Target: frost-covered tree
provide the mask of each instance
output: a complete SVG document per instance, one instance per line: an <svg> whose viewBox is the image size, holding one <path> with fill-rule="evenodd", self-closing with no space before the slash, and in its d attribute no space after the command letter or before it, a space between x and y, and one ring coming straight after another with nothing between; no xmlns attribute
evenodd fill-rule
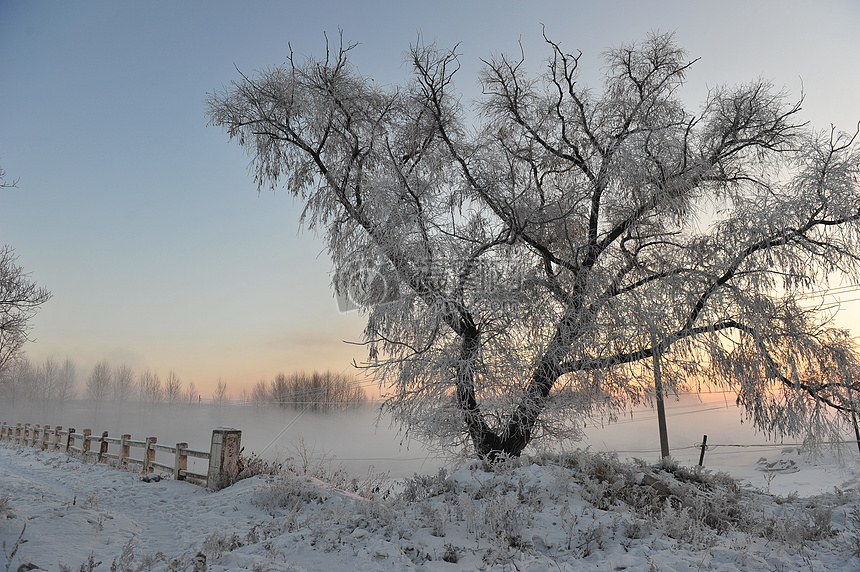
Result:
<svg viewBox="0 0 860 572"><path fill-rule="evenodd" d="M47 289L36 284L17 262L17 257L11 247L7 245L0 247L0 372L15 358L21 355L24 344L28 341L31 328L31 321L42 305L50 299L51 295ZM0 183L4 172L0 168Z"/></svg>
<svg viewBox="0 0 860 572"><path fill-rule="evenodd" d="M62 411L62 406L65 402L76 399L77 389L77 367L75 363L70 357L66 357L60 369L59 376L57 394L57 398L60 404L60 411Z"/></svg>
<svg viewBox="0 0 860 572"><path fill-rule="evenodd" d="M269 387L264 379L257 382L253 388L251 394L251 400L256 407L267 405L270 401Z"/></svg>
<svg viewBox="0 0 860 572"><path fill-rule="evenodd" d="M135 384L133 370L128 364L124 363L116 367L113 376L112 399L117 402L125 402L130 400L135 394Z"/></svg>
<svg viewBox="0 0 860 572"><path fill-rule="evenodd" d="M6 403L14 405L22 399L32 399L32 390L36 383L36 373L34 368L29 359L25 357L20 357L11 363L7 363L6 367L0 369L0 396Z"/></svg>
<svg viewBox="0 0 860 572"><path fill-rule="evenodd" d="M166 379L164 387L164 395L167 402L171 404L179 401L182 397L182 383L178 376L174 370L170 370Z"/></svg>
<svg viewBox="0 0 860 572"><path fill-rule="evenodd" d="M185 399L187 403L192 404L197 404L200 400L200 395L198 391L194 382L190 381L186 388L185 393Z"/></svg>
<svg viewBox="0 0 860 572"><path fill-rule="evenodd" d="M142 402L153 404L163 402L164 390L158 373L150 370L146 370L139 375L138 385L139 395Z"/></svg>
<svg viewBox="0 0 860 572"><path fill-rule="evenodd" d="M108 361L102 360L95 364L86 382L86 394L87 398L98 403L104 401L110 397L114 388L113 371Z"/></svg>
<svg viewBox="0 0 860 572"><path fill-rule="evenodd" d="M481 99L468 107L452 84L460 63L457 52L419 43L410 49L411 80L400 86L381 86L349 64L351 45L329 46L324 59L288 57L287 63L241 78L208 98L208 117L249 152L259 188L283 185L304 202L303 223L326 234L335 291L367 314L368 363L389 393L385 404L408 428L449 441L468 437L478 455L517 454L535 437L555 435L581 413L628 404L653 394L652 359L660 355L666 390L710 382L738 392L738 401L764 430L798 433L829 422L828 410L848 410L858 356L847 332L830 327L824 315L799 303L802 293L826 287L834 276L860 279L860 194L856 137L833 130L814 132L799 118L800 106L764 80L713 88L699 109L688 109L680 94L691 62L669 35L656 35L606 52L604 85L587 87L577 77L582 55L572 55L547 38L548 60L542 74L530 75L523 56L496 56L483 63Z"/></svg>
<svg viewBox="0 0 860 572"><path fill-rule="evenodd" d="M216 405L221 406L225 405L229 402L228 387L226 381L225 383L220 377L217 382L216 388L212 396L212 403Z"/></svg>

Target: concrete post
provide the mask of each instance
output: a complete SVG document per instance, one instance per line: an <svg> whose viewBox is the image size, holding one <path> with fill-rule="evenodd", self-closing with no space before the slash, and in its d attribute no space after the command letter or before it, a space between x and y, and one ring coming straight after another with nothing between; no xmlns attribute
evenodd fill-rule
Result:
<svg viewBox="0 0 860 572"><path fill-rule="evenodd" d="M207 475L207 485L210 489L219 490L232 484L239 473L238 466L239 455L241 448L241 431L233 428L219 427L213 431L210 452L209 469Z"/></svg>

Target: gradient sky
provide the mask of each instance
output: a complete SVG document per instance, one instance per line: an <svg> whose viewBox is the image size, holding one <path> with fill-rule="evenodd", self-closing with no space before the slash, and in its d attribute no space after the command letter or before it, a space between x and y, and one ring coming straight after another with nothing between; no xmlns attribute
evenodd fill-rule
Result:
<svg viewBox="0 0 860 572"><path fill-rule="evenodd" d="M207 392L222 377L236 397L240 388L283 371L322 369L350 372L350 361L363 359L363 350L342 340L359 340L363 324L358 313L340 314L329 287L329 262L319 237L299 232L300 208L285 191L258 193L248 171L248 157L217 128L206 126L204 97L243 73L283 62L290 42L297 54L322 54L325 32L362 43L352 56L360 71L387 85L406 79L403 54L419 34L446 47L459 43L463 66L457 86L470 98L478 94L474 76L482 57L516 50L520 39L535 70L547 54L542 45L541 26L568 51L582 50L583 81L597 85L604 49L644 37L650 31L675 31L678 43L701 60L692 70L684 96L697 108L709 87L766 77L795 97L805 91L804 117L817 127L852 131L860 118L860 3L853 1L782 1L644 2L369 1L167 2L1 0L0 5L0 164L20 188L0 191L0 244L12 245L25 269L54 295L33 322L35 342L26 348L32 361L69 356L77 362L82 381L98 359L176 374ZM847 302L839 322L860 334L860 302Z"/></svg>

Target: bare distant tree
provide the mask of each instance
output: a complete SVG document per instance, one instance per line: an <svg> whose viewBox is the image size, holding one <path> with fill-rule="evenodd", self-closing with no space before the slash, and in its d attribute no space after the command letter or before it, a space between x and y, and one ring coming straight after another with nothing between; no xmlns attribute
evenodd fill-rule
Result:
<svg viewBox="0 0 860 572"><path fill-rule="evenodd" d="M70 357L66 357L61 367L59 374L58 393L57 398L61 404L62 411L62 404L67 401L75 399L77 394L77 368L75 363Z"/></svg>
<svg viewBox="0 0 860 572"><path fill-rule="evenodd" d="M362 404L366 401L366 395L364 390L353 377L328 371L322 372L314 371L309 374L302 371L291 374L288 379L291 396L288 400L300 407L308 408L316 412L347 408Z"/></svg>
<svg viewBox="0 0 860 572"><path fill-rule="evenodd" d="M291 402L292 394L285 373L278 373L272 381L270 385L269 397L270 401L279 407L284 408L294 405Z"/></svg>
<svg viewBox="0 0 860 572"><path fill-rule="evenodd" d="M112 399L118 402L125 402L130 400L135 394L135 386L134 375L131 367L127 364L123 363L115 369L113 376Z"/></svg>
<svg viewBox="0 0 860 572"><path fill-rule="evenodd" d="M17 263L17 257L11 247L7 245L0 248L0 371L21 352L24 345L29 339L29 333L31 329L31 321L41 306L50 299L51 295L45 288L36 285Z"/></svg>
<svg viewBox="0 0 860 572"><path fill-rule="evenodd" d="M311 410L316 412L348 408L365 403L367 398L364 390L354 377L328 371L322 372L315 371L309 374L303 371L287 375L279 372L268 386L264 381L259 381L252 391L252 400L257 405L270 404L285 408L302 408Z"/></svg>
<svg viewBox="0 0 860 572"><path fill-rule="evenodd" d="M0 399L3 399L6 403L14 404L20 400L32 399L33 395L33 389L36 383L36 373L30 361L26 357L20 356L11 362L4 368L0 369Z"/></svg>
<svg viewBox="0 0 860 572"><path fill-rule="evenodd" d="M247 388L243 385L241 389L240 394L239 400L242 405L248 405L252 402L251 395Z"/></svg>
<svg viewBox="0 0 860 572"><path fill-rule="evenodd" d="M213 404L222 405L228 403L229 399L227 383L220 378L219 377L217 384L215 392L213 393L212 400Z"/></svg>
<svg viewBox="0 0 860 572"><path fill-rule="evenodd" d="M141 401L152 404L162 402L163 398L163 390L160 378L157 372L146 370L140 374L138 384Z"/></svg>
<svg viewBox="0 0 860 572"><path fill-rule="evenodd" d="M198 403L200 399L200 395L196 387L195 383L192 381L187 384L185 395L185 399L188 403L193 404Z"/></svg>
<svg viewBox="0 0 860 572"><path fill-rule="evenodd" d="M59 392L58 388L60 384L60 366L53 357L47 357L37 370L36 398L46 402L56 399Z"/></svg>
<svg viewBox="0 0 860 572"><path fill-rule="evenodd" d="M164 386L164 395L167 402L171 404L178 402L182 396L182 382L178 377L174 370L170 370L166 379Z"/></svg>
<svg viewBox="0 0 860 572"><path fill-rule="evenodd" d="M257 407L269 404L270 400L269 387L265 380L259 380L252 390L251 398L255 406Z"/></svg>
<svg viewBox="0 0 860 572"><path fill-rule="evenodd" d="M105 359L95 364L86 382L86 394L87 398L96 402L101 402L108 399L112 393L114 381L110 364Z"/></svg>
<svg viewBox="0 0 860 572"><path fill-rule="evenodd" d="M606 51L602 84L589 87L578 75L582 54L570 53L546 37L547 65L535 76L522 53L488 58L479 75L484 94L470 109L453 83L462 57L455 51L421 43L409 49L410 82L389 88L358 72L349 60L355 45L327 46L325 58L288 58L284 64L239 77L231 86L208 97L209 118L250 154L258 188L284 186L303 202L303 222L327 237L335 292L366 314L367 364L390 393L385 406L412 431L457 447L469 441L478 456L517 455L536 437L554 439L588 415L662 394L655 381L660 362L666 390L697 390L688 380L707 379L735 393L757 427L776 434L830 433L839 438L843 422L831 412L851 413L860 401L857 348L847 331L834 328L825 313L805 308L799 301L812 289L824 288L836 273L853 282L860 280L860 154L856 132L812 131L800 117L801 105L764 80L713 88L701 106L688 107L679 95L692 61L668 33Z"/></svg>

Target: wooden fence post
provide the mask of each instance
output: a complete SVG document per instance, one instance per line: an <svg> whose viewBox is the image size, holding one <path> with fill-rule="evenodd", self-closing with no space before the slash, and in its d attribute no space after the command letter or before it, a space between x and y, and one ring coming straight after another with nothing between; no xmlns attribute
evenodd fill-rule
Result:
<svg viewBox="0 0 860 572"><path fill-rule="evenodd" d="M52 444L50 449L52 452L60 450L60 441L62 426L56 426L54 430L54 435L52 440Z"/></svg>
<svg viewBox="0 0 860 572"><path fill-rule="evenodd" d="M98 462L104 462L105 455L108 450L108 442L105 440L108 436L108 431L103 431L100 441L100 445L98 457Z"/></svg>
<svg viewBox="0 0 860 572"><path fill-rule="evenodd" d="M130 453L130 447L128 442L131 438L131 434L122 434L121 439L119 461L120 466L124 466L128 457L129 459Z"/></svg>
<svg viewBox="0 0 860 572"><path fill-rule="evenodd" d="M50 432L51 426L49 425L45 425L42 431L42 436L41 440L40 445L41 450L46 450L48 443L48 436Z"/></svg>
<svg viewBox="0 0 860 572"><path fill-rule="evenodd" d="M173 480L185 480L186 477L180 472L187 471L187 453L182 450L188 448L188 444L183 442L176 444L176 451L174 465Z"/></svg>
<svg viewBox="0 0 860 572"><path fill-rule="evenodd" d="M706 450L707 450L707 435L703 435L703 440L701 446L701 452L700 454L698 466L703 466L703 462Z"/></svg>
<svg viewBox="0 0 860 572"><path fill-rule="evenodd" d="M146 474L154 472L154 468L150 465L155 459L156 450L152 447L157 441L157 437L147 437L145 441L145 445L143 463L143 473Z"/></svg>
<svg viewBox="0 0 860 572"><path fill-rule="evenodd" d="M70 427L66 436L65 443L64 452L68 454L70 447L74 446L74 439L73 434L75 433L75 429Z"/></svg>
<svg viewBox="0 0 860 572"><path fill-rule="evenodd" d="M5 439L7 432L7 422L3 422L0 426L0 440L5 440Z"/></svg>
<svg viewBox="0 0 860 572"><path fill-rule="evenodd" d="M219 490L233 483L238 473L238 463L241 441L241 431L231 428L219 427L213 431L210 452L209 468L207 475L207 485L210 489Z"/></svg>
<svg viewBox="0 0 860 572"><path fill-rule="evenodd" d="M21 444L23 439L22 432L22 424L18 422L16 429L16 433L15 444Z"/></svg>
<svg viewBox="0 0 860 572"><path fill-rule="evenodd" d="M90 450L90 440L87 439L92 433L91 429L83 429L83 439L81 449L82 456L85 458L87 454Z"/></svg>
<svg viewBox="0 0 860 572"><path fill-rule="evenodd" d="M29 436L31 432L31 427L29 423L25 423L24 427L24 431L23 435L22 444L26 446L28 445Z"/></svg>

